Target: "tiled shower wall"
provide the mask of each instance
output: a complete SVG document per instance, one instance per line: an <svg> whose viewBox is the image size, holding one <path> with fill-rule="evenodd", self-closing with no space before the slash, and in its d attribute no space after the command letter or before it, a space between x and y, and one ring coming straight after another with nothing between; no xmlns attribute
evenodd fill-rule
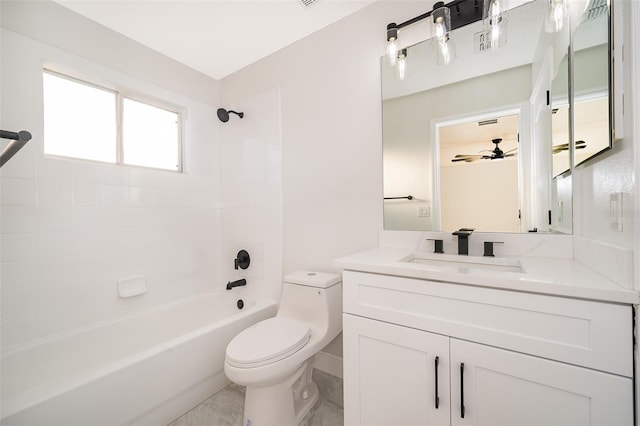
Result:
<svg viewBox="0 0 640 426"><path fill-rule="evenodd" d="M203 292L221 290L225 287L218 264L220 245L219 124L215 118L215 98L209 104L166 89L142 79L3 28L2 33L2 91L0 128L13 131L29 130L34 138L1 169L1 313L3 349L104 321L111 321ZM186 120L184 161L185 174L48 157L43 156L42 66L50 63L133 89L184 107ZM148 293L129 299L118 298L117 280L134 276L144 276ZM191 69L176 74L174 65L172 78L193 78ZM146 48L131 44L131 55ZM92 135L85 135L89 144Z"/></svg>
<svg viewBox="0 0 640 426"><path fill-rule="evenodd" d="M280 99L280 89L276 87L225 106L229 109L244 112L244 119L233 116L220 128L221 159L221 178L222 206L221 211L222 271L226 279L247 278L247 286L240 291L256 296L263 296L275 300L279 299L282 281L282 170ZM241 248L247 250L251 257L250 267L245 270L233 270L233 260Z"/></svg>

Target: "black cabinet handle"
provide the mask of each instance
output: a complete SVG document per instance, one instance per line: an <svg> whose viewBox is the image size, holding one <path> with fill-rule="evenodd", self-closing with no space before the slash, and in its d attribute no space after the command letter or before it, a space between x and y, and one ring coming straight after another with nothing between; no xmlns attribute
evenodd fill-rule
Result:
<svg viewBox="0 0 640 426"><path fill-rule="evenodd" d="M435 358L435 408L438 409L439 407L438 385L438 374L439 358L437 355Z"/></svg>
<svg viewBox="0 0 640 426"><path fill-rule="evenodd" d="M461 409L461 418L465 418L464 394L464 363L460 363L460 389Z"/></svg>

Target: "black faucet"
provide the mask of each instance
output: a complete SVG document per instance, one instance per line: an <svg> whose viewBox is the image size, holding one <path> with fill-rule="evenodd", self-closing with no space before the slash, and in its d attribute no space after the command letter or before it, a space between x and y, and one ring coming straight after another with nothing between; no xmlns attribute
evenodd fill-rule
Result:
<svg viewBox="0 0 640 426"><path fill-rule="evenodd" d="M458 236L458 255L468 255L468 238L474 230L473 228L460 228L459 230L452 233L452 235Z"/></svg>
<svg viewBox="0 0 640 426"><path fill-rule="evenodd" d="M226 290L230 290L235 287L241 286L245 286L247 283L246 284L246 279L241 279L231 282L229 281L226 286Z"/></svg>

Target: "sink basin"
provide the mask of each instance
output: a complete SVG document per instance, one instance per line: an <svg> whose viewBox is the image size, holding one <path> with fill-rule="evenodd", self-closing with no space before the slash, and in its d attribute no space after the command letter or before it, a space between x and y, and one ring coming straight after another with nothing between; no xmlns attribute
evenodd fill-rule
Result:
<svg viewBox="0 0 640 426"><path fill-rule="evenodd" d="M407 262L417 264L422 264L446 268L453 268L461 272L470 272L473 270L488 270L502 272L507 272L524 273L520 260L512 258L502 258L470 256L439 254L423 253L417 252L399 260L402 262Z"/></svg>

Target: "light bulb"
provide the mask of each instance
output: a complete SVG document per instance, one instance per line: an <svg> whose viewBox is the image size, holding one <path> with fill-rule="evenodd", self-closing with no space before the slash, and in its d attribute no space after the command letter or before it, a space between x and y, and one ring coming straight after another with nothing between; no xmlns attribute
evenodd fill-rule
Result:
<svg viewBox="0 0 640 426"><path fill-rule="evenodd" d="M401 49L398 55L397 60L397 75L399 80L404 80L407 76L407 49Z"/></svg>
<svg viewBox="0 0 640 426"><path fill-rule="evenodd" d="M389 40L387 46L387 55L389 63L393 66L395 66L397 62L398 48L398 40L396 39L392 39L394 40Z"/></svg>

